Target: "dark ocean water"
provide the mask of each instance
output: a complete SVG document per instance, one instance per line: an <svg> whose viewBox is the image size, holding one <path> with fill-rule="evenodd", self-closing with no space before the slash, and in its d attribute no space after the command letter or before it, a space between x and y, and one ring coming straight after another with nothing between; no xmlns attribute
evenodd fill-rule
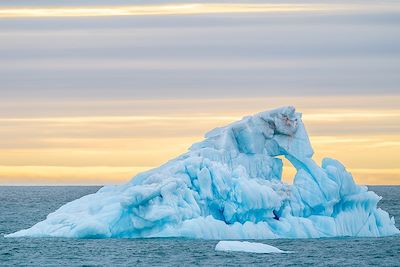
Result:
<svg viewBox="0 0 400 267"><path fill-rule="evenodd" d="M284 240L257 240L282 249L296 252L291 254L262 254L214 252L216 241L177 239L91 239L85 240L54 238L4 238L3 234L12 232L29 227L39 221L45 219L46 215L59 207L63 204L87 194L97 191L100 187L0 187L0 266L72 266L114 266L118 265L141 266L186 266L190 265L213 266L267 266L271 265L296 266L302 265L337 266L365 266L369 265L388 266L400 266L400 236L380 238L344 238ZM369 187L383 198L379 205L397 219L396 225L400 228L400 186L390 187Z"/></svg>

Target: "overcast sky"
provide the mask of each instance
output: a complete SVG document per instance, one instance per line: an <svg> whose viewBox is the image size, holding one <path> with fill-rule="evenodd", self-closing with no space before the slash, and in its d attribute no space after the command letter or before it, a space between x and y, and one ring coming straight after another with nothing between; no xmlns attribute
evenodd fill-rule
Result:
<svg viewBox="0 0 400 267"><path fill-rule="evenodd" d="M226 123L252 112L283 105L295 105L308 114L309 129L320 149L334 157L343 157L348 166L365 174L371 168L382 177L391 172L390 183L400 183L399 160L375 160L374 155L363 155L369 145L380 156L389 155L400 158L400 73L400 5L394 1L325 1L308 1L303 11L296 11L289 5L286 11L274 12L269 11L232 13L228 12L210 13L206 7L201 14L120 16L32 17L28 14L2 18L1 11L24 7L28 11L43 7L54 8L55 3L59 8L88 6L101 7L109 1L0 1L0 124L2 128L0 146L0 182L7 183L52 183L52 178L58 172L58 180L68 184L68 177L75 173L73 183L90 181L90 183L127 180L129 173L155 166L182 152L210 128ZM122 1L113 1L114 7L139 4L172 4L166 1ZM170 116L155 123L154 119L133 121L131 116L151 116ZM347 155L349 143L358 145L358 161ZM333 141L343 135L352 136L341 148ZM80 181L76 171L83 166L90 168ZM218 1L226 3L246 3L265 4L265 1ZM380 183L370 172L368 178L360 181ZM318 114L336 119L322 123ZM96 123L83 120L78 117L96 117ZM118 116L124 118L111 122L106 116ZM353 114L358 118L344 119L343 114ZM312 10L321 3L325 5L322 10ZM58 122L46 120L53 117L60 118ZM189 123L190 118L205 116ZM70 168L61 174L60 167ZM151 140L135 139L153 136ZM170 117L186 117L177 121ZM154 132L160 137L154 140ZM159 144L155 153L154 144Z"/></svg>
<svg viewBox="0 0 400 267"><path fill-rule="evenodd" d="M338 11L334 9L320 12L294 12L247 14L211 14L171 16L143 16L75 18L12 18L2 19L0 25L0 74L1 80L0 97L42 97L149 98L174 98L243 96L314 95L399 94L400 77L400 18L398 10L364 8L360 11ZM57 1L58 5L72 1ZM30 1L14 1L22 4Z"/></svg>

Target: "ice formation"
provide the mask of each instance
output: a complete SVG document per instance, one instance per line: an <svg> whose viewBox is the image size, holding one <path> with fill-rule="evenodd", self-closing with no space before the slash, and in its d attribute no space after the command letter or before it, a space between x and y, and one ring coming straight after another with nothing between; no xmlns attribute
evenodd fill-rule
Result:
<svg viewBox="0 0 400 267"><path fill-rule="evenodd" d="M219 242L218 242L215 248L216 251L233 252L238 252L259 253L289 253L291 252L283 251L273 246L261 243L257 243L244 241L221 241Z"/></svg>
<svg viewBox="0 0 400 267"><path fill-rule="evenodd" d="M92 238L123 237L131 238L148 237L179 237L213 239L259 239L282 238L310 238L344 236L385 236L400 233L389 214L376 206L380 197L363 186L358 186L342 164L333 159L325 158L320 168L312 159L313 151L300 115L292 106L251 115L224 127L217 128L207 133L204 140L193 145L187 152L157 168L137 175L129 183L118 186L106 186L96 193L68 203L31 228L8 235L14 237L22 236ZM297 170L293 184L287 185L281 181L282 169L281 155L285 156Z"/></svg>

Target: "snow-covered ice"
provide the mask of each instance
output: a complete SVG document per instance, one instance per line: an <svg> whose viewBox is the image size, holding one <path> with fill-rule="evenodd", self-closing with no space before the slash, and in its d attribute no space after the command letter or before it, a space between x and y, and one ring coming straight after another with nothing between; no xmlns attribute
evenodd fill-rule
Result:
<svg viewBox="0 0 400 267"><path fill-rule="evenodd" d="M250 242L244 241L221 241L219 242L218 242L215 248L216 251L235 252L261 253L288 253L290 252L283 251L273 246L261 243Z"/></svg>
<svg viewBox="0 0 400 267"><path fill-rule="evenodd" d="M93 238L122 237L181 237L211 239L257 239L280 238L309 238L343 236L368 236L373 237L397 234L399 230L395 227L394 218L390 218L388 213L377 207L380 197L363 186L356 185L351 175L339 161L326 157L319 167L312 158L313 151L300 114L292 107L284 107L275 110L258 113L221 128L217 128L207 133L204 140L194 144L187 152L157 168L137 175L129 183L118 186L107 186L92 194L66 204L29 229L19 231L7 236L12 237L19 236ZM284 155L297 170L293 184L289 185L282 182L282 161L278 156Z"/></svg>

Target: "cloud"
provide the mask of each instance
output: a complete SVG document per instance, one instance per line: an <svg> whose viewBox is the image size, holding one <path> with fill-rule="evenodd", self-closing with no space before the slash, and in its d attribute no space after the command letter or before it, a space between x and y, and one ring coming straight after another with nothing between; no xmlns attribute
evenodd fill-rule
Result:
<svg viewBox="0 0 400 267"><path fill-rule="evenodd" d="M150 168L184 152L191 143L202 138L204 132L249 114L283 105L295 105L301 112L317 152L315 156L318 160L327 155L343 160L346 166L355 172L362 183L400 183L398 172L380 170L392 170L399 166L400 118L399 97L400 71L399 4L393 3L378 6L371 2L356 5L338 1L328 6L350 8L352 12L337 9L321 12L298 11L295 2L288 6L290 12L269 12L272 6L256 0L256 4L242 3L236 6L226 3L217 10L201 9L202 14L136 16L24 18L18 17L0 19L0 157L0 181L9 183L50 182L55 181L82 183L122 181L133 175L138 170L129 168ZM71 8L55 9L73 5L71 1L17 0L11 3L18 7L34 5L50 12L70 12ZM97 6L90 10L76 9L80 16L88 12L106 12ZM93 1L81 0L73 4L78 6L93 5ZM2 1L2 11L12 9L10 2ZM265 7L262 15L246 8ZM228 6L242 9L240 13L226 12ZM95 5L105 5L106 1L98 0ZM162 12L177 12L177 7ZM314 7L316 1L312 1L306 7ZM115 7L111 7L111 11L122 12ZM30 14L39 11L27 8ZM115 5L127 2L116 0Z"/></svg>
<svg viewBox="0 0 400 267"><path fill-rule="evenodd" d="M338 10L353 10L357 7L353 5L315 4L285 4L273 3L271 4L261 3L186 3L170 3L172 4L134 5L92 6L76 6L72 7L64 6L48 7L12 8L12 7L0 9L0 17L11 18L19 17L23 18L32 17L91 17L126 16L142 16L177 15L215 14L238 13L276 13L299 12L330 12Z"/></svg>
<svg viewBox="0 0 400 267"><path fill-rule="evenodd" d="M320 14L299 12L285 14L213 14L177 16L68 18L2 19L0 26L0 57L2 61L0 65L0 97L33 98L51 97L56 98L74 97L79 98L175 98L183 96L190 98L199 97L258 97L292 95L355 95L398 94L400 63L400 39L396 33L400 20L391 14L398 12L395 7L390 10L375 8L365 4L358 12L331 11Z"/></svg>

